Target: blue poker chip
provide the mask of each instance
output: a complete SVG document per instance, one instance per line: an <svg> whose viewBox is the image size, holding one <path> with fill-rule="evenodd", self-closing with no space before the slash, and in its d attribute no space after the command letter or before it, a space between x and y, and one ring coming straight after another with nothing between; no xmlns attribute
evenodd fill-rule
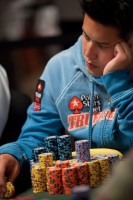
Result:
<svg viewBox="0 0 133 200"><path fill-rule="evenodd" d="M72 143L71 136L67 135L65 135L57 137L58 148L58 152L59 160L68 160L72 159Z"/></svg>
<svg viewBox="0 0 133 200"><path fill-rule="evenodd" d="M45 148L43 147L39 147L32 150L32 158L33 162L38 162L38 155L42 153L45 153Z"/></svg>
<svg viewBox="0 0 133 200"><path fill-rule="evenodd" d="M52 152L53 156L53 160L58 160L58 147L57 140L57 136L51 136L44 138L44 142L45 150L47 152Z"/></svg>

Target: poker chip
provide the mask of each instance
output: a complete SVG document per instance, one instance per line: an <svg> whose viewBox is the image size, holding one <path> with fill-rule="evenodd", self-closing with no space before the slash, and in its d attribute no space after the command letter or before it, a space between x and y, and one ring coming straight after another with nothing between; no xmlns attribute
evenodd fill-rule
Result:
<svg viewBox="0 0 133 200"><path fill-rule="evenodd" d="M77 174L76 167L74 166L66 168L64 168L62 170L62 178L64 193L67 195L71 194L71 188L75 186L76 186L78 181L77 180Z"/></svg>
<svg viewBox="0 0 133 200"><path fill-rule="evenodd" d="M62 169L57 167L48 167L47 170L47 174L46 172L47 176L47 188L49 192L49 194L53 195L57 194L61 194L63 193L63 189L62 176Z"/></svg>
<svg viewBox="0 0 133 200"><path fill-rule="evenodd" d="M88 162L85 162L88 164L89 176L89 184L91 188L95 188L99 186L101 182L100 173L100 164L98 160L92 160Z"/></svg>
<svg viewBox="0 0 133 200"><path fill-rule="evenodd" d="M4 196L4 198L9 198L14 196L15 192L15 188L13 184L14 183L8 182L7 181L6 186L7 190Z"/></svg>
<svg viewBox="0 0 133 200"><path fill-rule="evenodd" d="M37 165L33 165L31 169L31 177L32 187L33 193L38 193L43 192L47 190L46 183L46 167L43 166L42 168L39 164L35 164Z"/></svg>
<svg viewBox="0 0 133 200"><path fill-rule="evenodd" d="M38 155L45 152L45 148L43 147L39 147L32 150L32 161L34 162L38 162Z"/></svg>
<svg viewBox="0 0 133 200"><path fill-rule="evenodd" d="M110 163L108 158L102 157L98 159L98 160L100 164L100 175L101 183L107 179L110 174L111 170L111 168Z"/></svg>
<svg viewBox="0 0 133 200"><path fill-rule="evenodd" d="M58 160L58 147L57 140L57 136L50 136L45 138L44 139L44 144L46 152L52 152L53 156L53 160Z"/></svg>
<svg viewBox="0 0 133 200"><path fill-rule="evenodd" d="M53 154L51 153L41 153L43 154L39 154L38 157L39 162L40 166L45 167L49 167L53 166Z"/></svg>
<svg viewBox="0 0 133 200"><path fill-rule="evenodd" d="M78 176L77 181L78 185L89 184L89 172L88 168L87 163L76 163L75 165L77 172L77 178Z"/></svg>
<svg viewBox="0 0 133 200"><path fill-rule="evenodd" d="M71 136L67 135L65 135L57 137L58 149L59 160L67 160L72 159L72 145Z"/></svg>
<svg viewBox="0 0 133 200"><path fill-rule="evenodd" d="M65 168L70 166L69 161L68 160L64 160L64 161L59 160L55 162L55 166L61 168Z"/></svg>
<svg viewBox="0 0 133 200"><path fill-rule="evenodd" d="M90 156L89 145L88 140L78 140L80 141L76 141L75 143L76 157L78 161L78 162L82 162L89 161L90 160Z"/></svg>

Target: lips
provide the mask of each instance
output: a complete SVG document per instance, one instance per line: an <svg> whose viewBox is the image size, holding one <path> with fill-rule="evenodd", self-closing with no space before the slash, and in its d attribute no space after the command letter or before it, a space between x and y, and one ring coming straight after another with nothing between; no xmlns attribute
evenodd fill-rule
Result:
<svg viewBox="0 0 133 200"><path fill-rule="evenodd" d="M90 61L85 61L87 67L92 68L98 68L98 66L97 66Z"/></svg>
<svg viewBox="0 0 133 200"><path fill-rule="evenodd" d="M84 57L86 69L90 74L96 77L99 77L103 75L103 71L101 67L94 62L97 60L88 59L88 57Z"/></svg>

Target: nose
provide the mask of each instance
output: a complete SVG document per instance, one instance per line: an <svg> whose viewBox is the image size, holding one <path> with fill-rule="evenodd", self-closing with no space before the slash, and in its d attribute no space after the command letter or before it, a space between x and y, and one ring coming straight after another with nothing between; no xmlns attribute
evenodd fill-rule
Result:
<svg viewBox="0 0 133 200"><path fill-rule="evenodd" d="M91 59L95 59L97 56L96 57L97 52L96 54L96 48L94 42L90 40L91 41L87 41L85 52L85 56L89 58L91 61Z"/></svg>

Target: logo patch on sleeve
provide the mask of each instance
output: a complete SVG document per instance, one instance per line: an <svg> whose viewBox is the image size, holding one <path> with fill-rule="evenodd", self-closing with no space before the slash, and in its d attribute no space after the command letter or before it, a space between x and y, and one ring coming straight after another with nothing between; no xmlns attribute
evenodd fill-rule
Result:
<svg viewBox="0 0 133 200"><path fill-rule="evenodd" d="M43 91L45 85L45 81L40 79L39 78L37 85L34 97L34 111L40 111L41 109L41 102Z"/></svg>

